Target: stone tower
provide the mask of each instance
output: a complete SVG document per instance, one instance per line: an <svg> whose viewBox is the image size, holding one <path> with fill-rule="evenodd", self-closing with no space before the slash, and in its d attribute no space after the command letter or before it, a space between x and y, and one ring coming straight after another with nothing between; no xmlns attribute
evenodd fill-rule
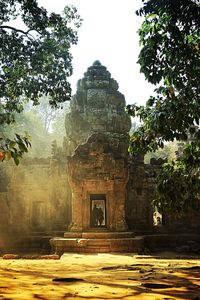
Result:
<svg viewBox="0 0 200 300"><path fill-rule="evenodd" d="M92 241L95 249L94 237L100 237L105 239L112 238L112 243L117 235L124 236L123 232L127 234L126 237L132 237L133 233L126 233L127 227L125 220L125 207L126 187L128 180L128 136L131 124L129 116L125 113L125 98L118 90L118 85L106 68L99 61L95 61L93 65L85 72L83 79L79 80L77 86L77 91L70 104L70 110L66 116L66 133L65 150L67 157L68 178L72 193L72 223L69 232L65 232L65 240L61 239L53 240L52 243L59 253L69 249L71 244L75 247L82 245L82 250L86 251ZM114 250L114 247L109 247L106 252ZM129 243L127 247L119 249L128 251ZM104 246L105 252L105 243L101 240L99 243ZM81 243L77 242L76 238L81 238ZM73 245L71 238L75 238ZM93 240L88 241L88 237L92 238Z"/></svg>
<svg viewBox="0 0 200 300"><path fill-rule="evenodd" d="M125 112L125 100L123 95L118 90L118 85L116 81L111 78L111 74L107 71L106 67L101 65L99 61L95 61L93 65L89 67L87 71L84 75L84 78L78 81L77 86L77 91L70 104L70 112L67 114L65 123L67 140L67 147L68 155L72 155L76 147L86 142L91 135L95 133L101 133L109 137L125 142L126 151L120 150L121 155L127 155L127 136L131 126L129 117Z"/></svg>
<svg viewBox="0 0 200 300"><path fill-rule="evenodd" d="M125 202L126 186L128 178L127 165L128 133L130 129L130 119L125 110L125 101L124 97L118 90L118 84L111 76L106 67L101 65L99 61L95 61L93 65L89 67L83 78L78 81L77 92L71 103L71 109L66 118L66 130L67 138L66 147L68 150L68 171L69 181L72 191L72 225L71 230L76 231L83 231L95 228L99 229L103 227L109 230L125 230L124 206ZM92 213L94 206L103 210L103 220L102 224L94 224Z"/></svg>

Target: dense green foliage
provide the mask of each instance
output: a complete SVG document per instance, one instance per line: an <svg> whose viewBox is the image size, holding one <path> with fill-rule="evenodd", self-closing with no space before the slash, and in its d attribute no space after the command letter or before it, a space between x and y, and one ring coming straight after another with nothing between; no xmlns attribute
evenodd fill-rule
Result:
<svg viewBox="0 0 200 300"><path fill-rule="evenodd" d="M154 200L154 204L158 209L161 212L167 211L175 213L183 213L192 210L199 210L200 208L199 194L200 190L200 184L199 180L200 174L200 147L193 143L187 144L184 149L183 154L179 160L170 162L163 165L162 170L158 175L157 196L158 197Z"/></svg>
<svg viewBox="0 0 200 300"><path fill-rule="evenodd" d="M51 154L51 146L53 141L56 140L59 146L61 146L63 142L63 138L65 131L64 124L64 120L68 103L63 103L64 108L58 108L54 109L49 106L49 97L42 97L40 100L40 105L32 106L31 103L27 103L24 107L24 110L20 113L16 114L15 117L16 122L8 125L3 126L1 131L2 135L8 137L8 135L12 141L16 136L16 131L21 138L25 132L28 132L28 137L32 145L26 154L26 157L38 157L36 158L49 157Z"/></svg>
<svg viewBox="0 0 200 300"><path fill-rule="evenodd" d="M144 162L148 164L152 158L155 158L157 160L160 158L164 160L171 161L175 159L176 159L176 155L178 148L178 146L176 142L168 142L170 143L166 143L163 148L159 148L158 150L152 152L148 152L145 156L144 158Z"/></svg>
<svg viewBox="0 0 200 300"><path fill-rule="evenodd" d="M20 164L19 163L20 158L22 157L24 153L28 152L28 147L31 147L30 138L27 133L26 136L20 136L19 134L15 134L15 137L11 139L12 138L8 138L0 137L0 144L1 142L0 151L0 161L7 160L11 160L9 159L13 158L16 165Z"/></svg>
<svg viewBox="0 0 200 300"><path fill-rule="evenodd" d="M23 109L25 101L31 101L35 105L39 104L39 100L42 95L50 95L49 102L52 107L58 107L60 103L70 99L71 94L71 90L68 78L72 73L72 57L69 50L72 44L77 44L77 34L76 30L80 24L80 19L74 7L65 7L63 16L53 13L49 15L43 7L39 7L36 0L0 0L0 37L1 41L0 46L0 126L6 124L12 123L16 112L20 113ZM10 152L9 140L3 139L0 145L2 151ZM17 156L18 151L16 147L14 148ZM19 145L17 139L16 143Z"/></svg>
<svg viewBox="0 0 200 300"><path fill-rule="evenodd" d="M199 196L200 185L199 181L200 133L199 123L200 115L200 4L198 0L143 0L143 6L136 14L146 17L139 31L141 49L138 62L140 66L141 71L149 82L156 85L155 95L150 97L145 106L130 105L126 108L131 115L139 117L142 123L132 135L130 149L131 153L140 152L145 153L149 151L155 151L160 147L164 147L165 141L172 141L176 140L188 142L189 140L193 140L192 145L186 145L183 156L179 161L164 166L158 181L158 195L156 204L162 210L164 209L175 210L180 212L188 206L193 207L191 198L195 201ZM188 151L188 147L192 147L193 151ZM170 190L166 182L170 183Z"/></svg>

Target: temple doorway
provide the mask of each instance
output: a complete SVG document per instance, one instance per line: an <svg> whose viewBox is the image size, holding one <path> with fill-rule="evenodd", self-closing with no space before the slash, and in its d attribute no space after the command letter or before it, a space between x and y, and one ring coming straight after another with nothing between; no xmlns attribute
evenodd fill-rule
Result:
<svg viewBox="0 0 200 300"><path fill-rule="evenodd" d="M34 201L32 204L32 225L34 228L41 229L45 227L45 220L46 222L45 215L45 203L42 201Z"/></svg>
<svg viewBox="0 0 200 300"><path fill-rule="evenodd" d="M90 227L93 228L106 228L106 195L104 194L91 194L90 197Z"/></svg>

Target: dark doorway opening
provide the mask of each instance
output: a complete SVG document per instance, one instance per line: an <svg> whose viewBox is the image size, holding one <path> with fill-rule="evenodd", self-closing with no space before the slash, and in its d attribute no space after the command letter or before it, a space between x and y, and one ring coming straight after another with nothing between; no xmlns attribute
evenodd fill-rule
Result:
<svg viewBox="0 0 200 300"><path fill-rule="evenodd" d="M32 204L32 225L35 229L39 230L43 230L44 227L45 229L45 203L41 201L34 201Z"/></svg>
<svg viewBox="0 0 200 300"><path fill-rule="evenodd" d="M90 227L95 228L106 228L106 195L104 194L91 194L90 197Z"/></svg>

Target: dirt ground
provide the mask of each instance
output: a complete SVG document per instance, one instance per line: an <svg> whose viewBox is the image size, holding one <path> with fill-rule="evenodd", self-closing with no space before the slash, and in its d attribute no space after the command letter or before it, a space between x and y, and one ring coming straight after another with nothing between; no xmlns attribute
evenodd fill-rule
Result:
<svg viewBox="0 0 200 300"><path fill-rule="evenodd" d="M71 254L67 253L62 256L60 260L30 259L7 259L0 258L0 299L16 299L20 300L39 299L49 300L54 299L119 299L127 300L129 299L142 300L156 299L154 300L191 299L196 300L200 299L200 258L186 258L178 259L171 256L167 259L168 255L155 257L147 256L141 256L126 254Z"/></svg>

